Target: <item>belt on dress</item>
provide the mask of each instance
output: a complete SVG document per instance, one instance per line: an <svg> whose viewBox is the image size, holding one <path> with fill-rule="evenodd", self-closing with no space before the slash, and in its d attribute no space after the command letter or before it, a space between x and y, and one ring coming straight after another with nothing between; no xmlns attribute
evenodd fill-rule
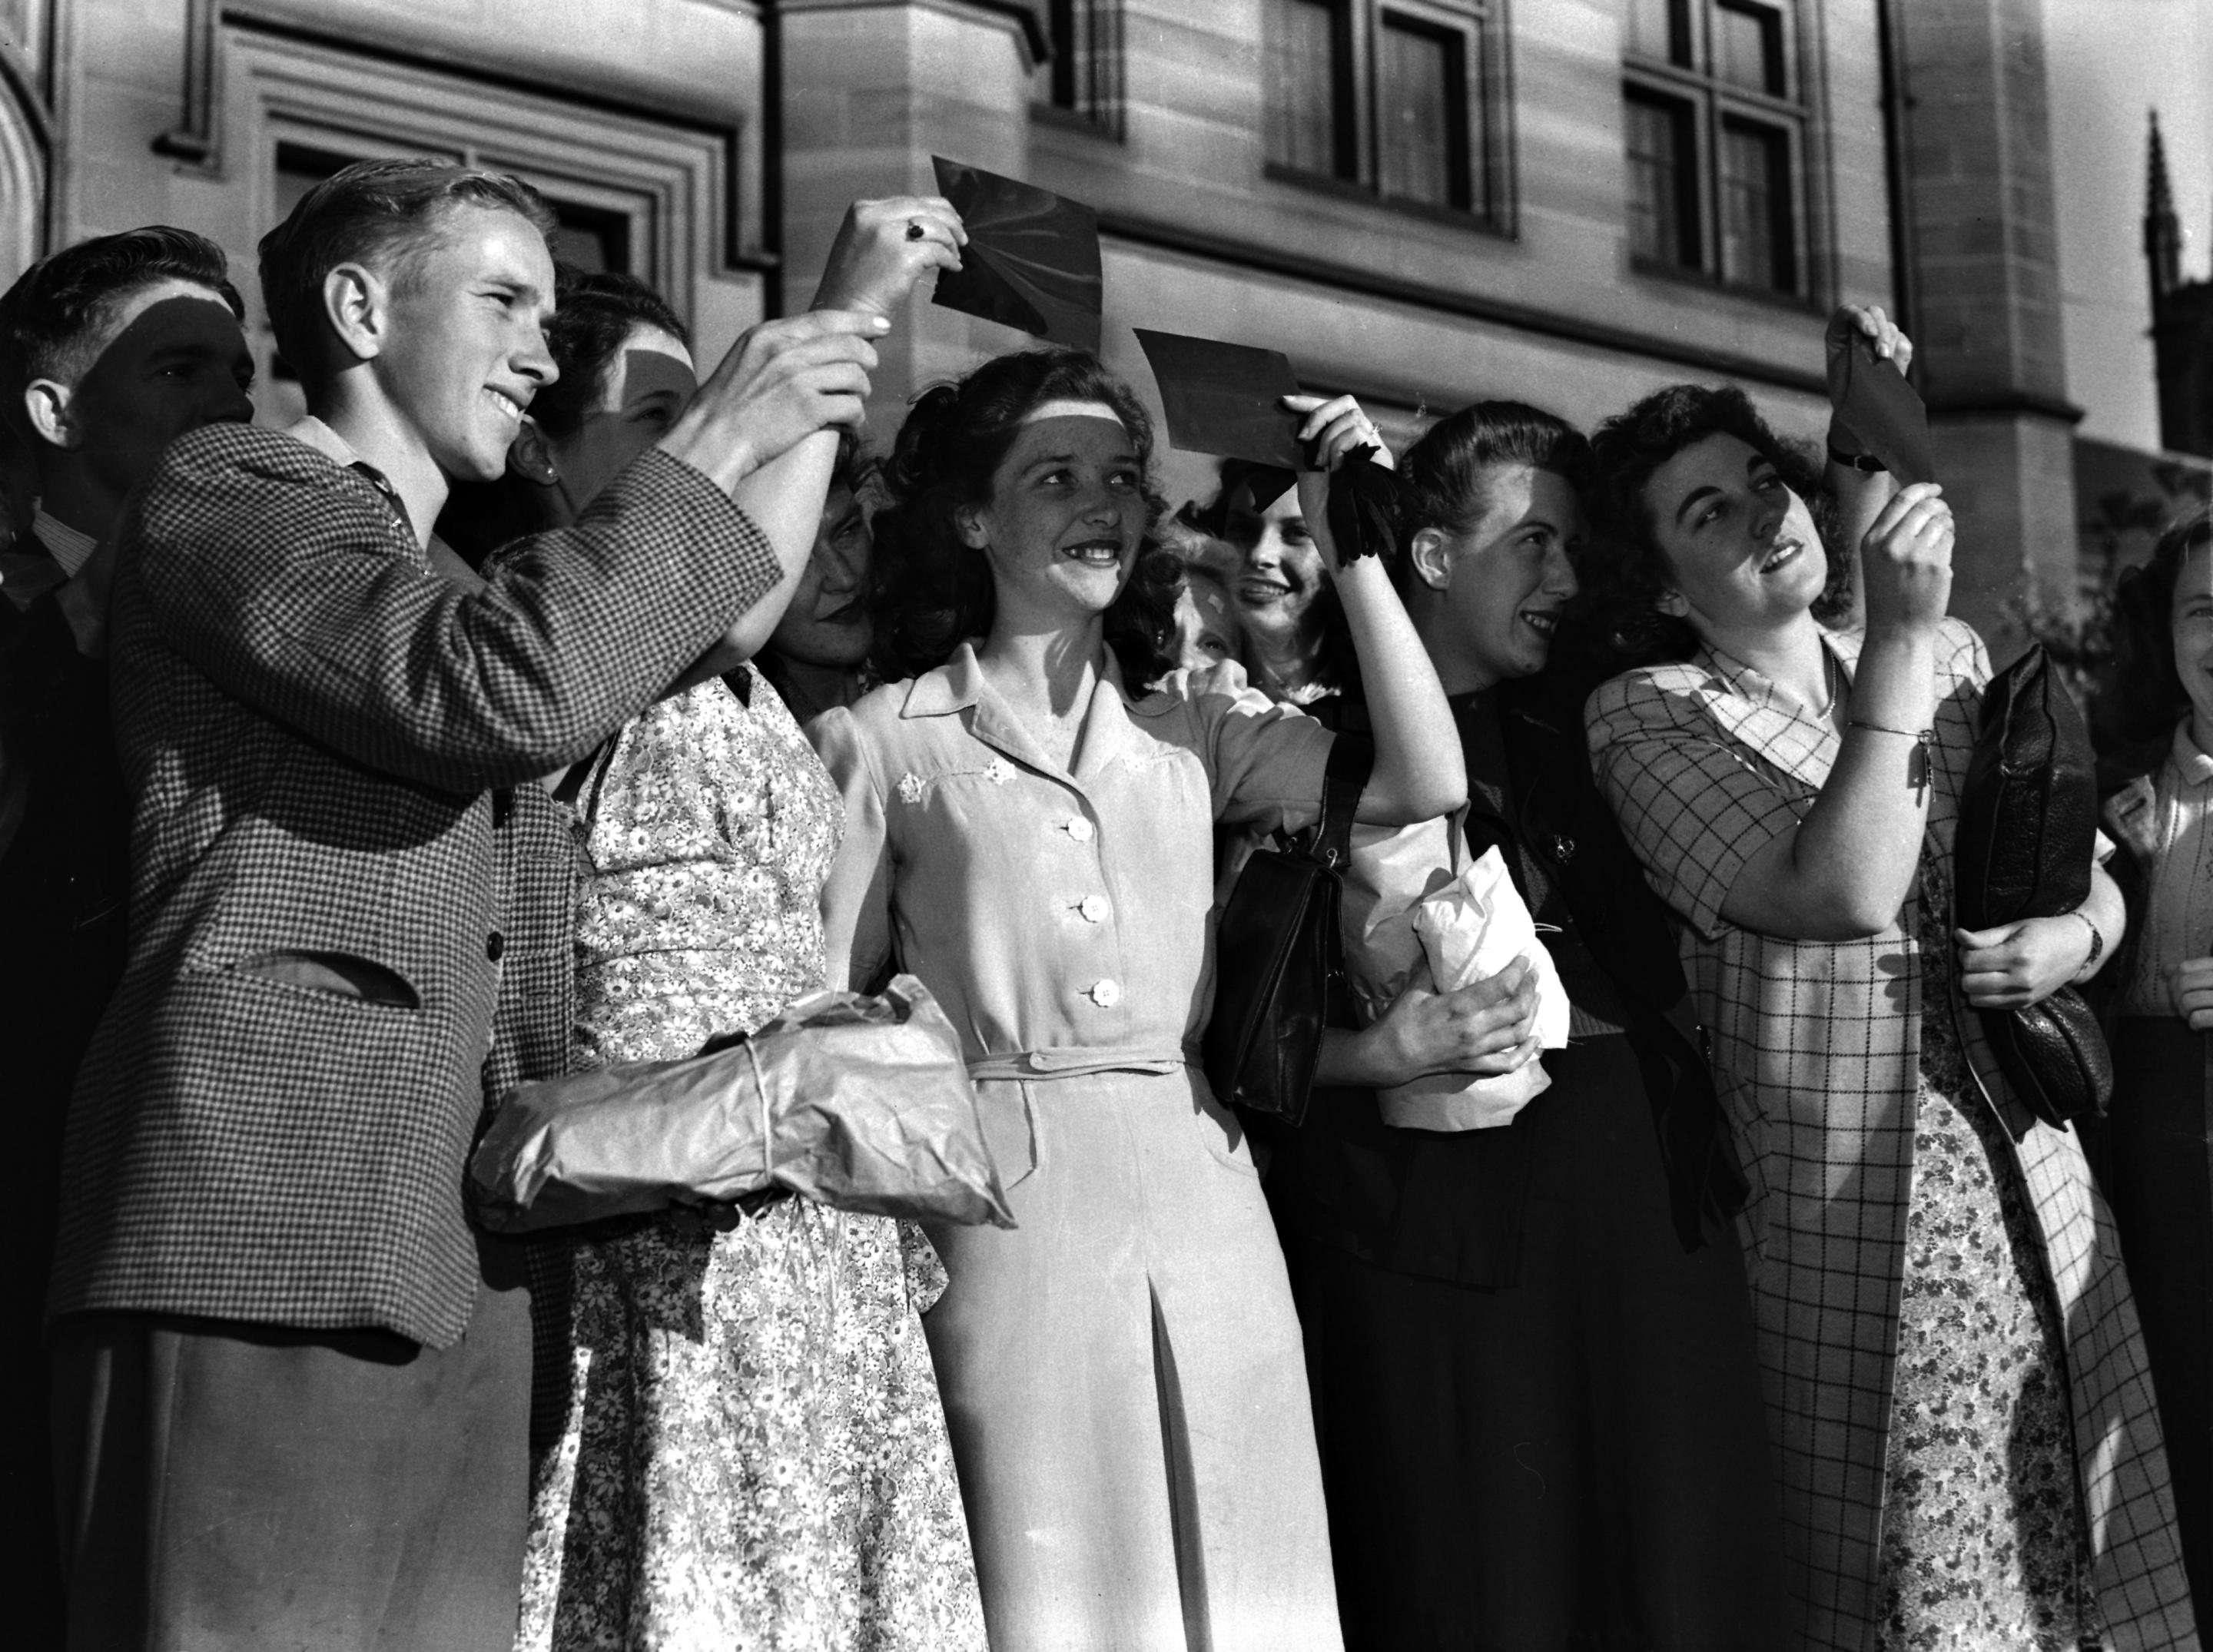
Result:
<svg viewBox="0 0 2213 1652"><path fill-rule="evenodd" d="M1196 1052L1187 1048L1164 1050L1158 1046L1076 1046L1039 1049L983 1057L967 1063L971 1080L980 1082L995 1080L1030 1081L1076 1077L1112 1071L1132 1071L1156 1075L1167 1074L1197 1063Z"/></svg>

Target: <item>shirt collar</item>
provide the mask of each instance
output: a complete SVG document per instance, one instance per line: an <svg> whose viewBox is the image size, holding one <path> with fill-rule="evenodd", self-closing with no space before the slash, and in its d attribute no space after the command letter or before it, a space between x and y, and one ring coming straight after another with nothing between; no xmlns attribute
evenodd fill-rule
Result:
<svg viewBox="0 0 2213 1652"><path fill-rule="evenodd" d="M400 522L413 535L412 523L396 489L385 472L361 458L343 436L314 415L309 414L286 429L286 434L324 455L338 465L363 476L389 504Z"/></svg>
<svg viewBox="0 0 2213 1652"><path fill-rule="evenodd" d="M68 578L75 578L92 556L98 542L94 536L59 521L41 506L35 511L32 530L50 552Z"/></svg>
<svg viewBox="0 0 2213 1652"><path fill-rule="evenodd" d="M2186 717L2177 726L2171 743L2169 763L2183 784L2192 787L2203 787L2213 782L2213 757L2200 749L2191 734L2191 719Z"/></svg>
<svg viewBox="0 0 2213 1652"><path fill-rule="evenodd" d="M1731 690L1750 703L1807 721L1826 722L1826 718L1813 717L1792 699L1779 695L1772 680L1761 671L1710 643L1703 643L1695 658L1718 680L1717 686ZM1848 690L1851 684L1858 653L1856 636L1822 630L1821 643L1832 660L1835 674L1834 682Z"/></svg>

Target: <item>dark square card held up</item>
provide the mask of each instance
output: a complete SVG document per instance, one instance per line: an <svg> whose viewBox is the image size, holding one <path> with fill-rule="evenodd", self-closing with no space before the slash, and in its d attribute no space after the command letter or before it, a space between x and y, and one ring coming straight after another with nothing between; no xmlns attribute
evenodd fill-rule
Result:
<svg viewBox="0 0 2213 1652"><path fill-rule="evenodd" d="M1874 454L1902 485L1936 480L1925 407L1920 397L1891 361L1875 357L1864 337L1853 335L1844 355L1844 385L1837 407L1839 418L1858 438L1864 451Z"/></svg>
<svg viewBox="0 0 2213 1652"><path fill-rule="evenodd" d="M1293 472L1307 462L1295 433L1303 417L1283 406L1282 398L1300 392L1290 366L1282 352L1136 328L1135 332L1156 378L1173 447L1185 451L1244 460Z"/></svg>
<svg viewBox="0 0 2213 1652"><path fill-rule="evenodd" d="M1094 353L1100 349L1102 278L1095 210L1027 184L934 155L933 162L940 191L960 214L968 236L960 271L939 273L934 296L937 304Z"/></svg>

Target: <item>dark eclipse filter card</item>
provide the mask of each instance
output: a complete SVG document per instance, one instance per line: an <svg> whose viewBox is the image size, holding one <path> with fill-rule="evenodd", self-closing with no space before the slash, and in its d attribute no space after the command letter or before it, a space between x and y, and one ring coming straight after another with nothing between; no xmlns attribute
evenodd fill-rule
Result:
<svg viewBox="0 0 2213 1652"><path fill-rule="evenodd" d="M1134 332L1149 360L1160 392L1172 445L1180 450L1246 460L1289 472L1297 472L1307 461L1295 433L1302 417L1282 405L1282 397L1299 393L1299 384L1282 352L1141 329Z"/></svg>
<svg viewBox="0 0 2213 1652"><path fill-rule="evenodd" d="M933 162L940 192L960 213L969 240L961 250L962 269L938 274L933 298L937 304L1096 354L1100 345L1102 274L1095 210L1027 184L934 155Z"/></svg>
<svg viewBox="0 0 2213 1652"><path fill-rule="evenodd" d="M1903 374L1889 361L1875 357L1867 341L1856 334L1847 354L1846 381L1838 411L1845 424L1903 485L1936 480L1924 404Z"/></svg>

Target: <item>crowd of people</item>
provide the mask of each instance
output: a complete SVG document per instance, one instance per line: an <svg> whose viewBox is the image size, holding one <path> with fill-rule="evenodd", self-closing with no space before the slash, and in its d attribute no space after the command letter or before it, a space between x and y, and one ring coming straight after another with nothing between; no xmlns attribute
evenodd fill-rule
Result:
<svg viewBox="0 0 2213 1652"><path fill-rule="evenodd" d="M517 180L439 162L377 161L320 183L260 244L261 298L308 412L285 430L253 425L244 305L212 241L157 225L57 252L0 298L0 372L15 534L0 574L0 985L19 1129L3 1314L15 1342L4 1471L21 1646L939 1652L2196 1648L2192 1582L2213 1593L2213 521L2178 520L2121 592L2125 660L2100 716L2110 802L2078 910L1976 931L1958 920L1953 858L1990 652L1948 609L1954 522L1938 485L1899 485L1840 414L1820 454L1782 440L1735 387L1673 386L1584 431L1534 405L1478 400L1394 456L1354 399L1286 398L1307 469L1225 462L1212 496L1169 507L1144 402L1090 354L1039 345L927 389L876 452L860 431L879 342L966 235L942 198L856 202L810 310L753 328L702 378L685 319L641 281L557 266L546 205ZM502 1237L473 1221L463 1169L486 1121L516 1084L619 1062L680 1060L825 986L875 992L895 970L920 979L956 1028L1013 1226L921 1223L773 1195ZM1433 835L1460 863L1497 850L1567 999L1565 1047L1542 1048L1533 959L1449 989L1422 978L1324 1032L1300 1121L1225 1106L1202 1071L1221 905L1245 855L1316 827L1328 777L1359 775L1352 875ZM2105 1001L2119 1077L2108 1119L2045 1123L2009 1087L1973 1012L2032 1004L2074 983ZM1550 1083L1503 1126L1448 1131L1388 1123L1378 1094L1436 1075L1498 1079L1537 1064ZM1384 466L1390 544L1342 543L1332 488ZM1912 344L1880 309L1843 308L1825 341L1906 370Z"/></svg>

